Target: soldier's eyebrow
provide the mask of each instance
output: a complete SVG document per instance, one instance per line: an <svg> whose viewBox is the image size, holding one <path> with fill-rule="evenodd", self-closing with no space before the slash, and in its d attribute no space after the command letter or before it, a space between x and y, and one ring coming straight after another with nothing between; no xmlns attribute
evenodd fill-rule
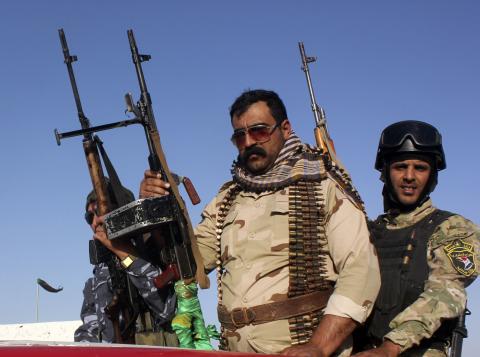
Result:
<svg viewBox="0 0 480 357"><path fill-rule="evenodd" d="M391 167L396 168L403 168L408 166L407 163L403 162L395 162L391 164Z"/></svg>
<svg viewBox="0 0 480 357"><path fill-rule="evenodd" d="M415 164L414 167L417 169L429 169L430 167L431 166L427 163L417 163L419 164Z"/></svg>

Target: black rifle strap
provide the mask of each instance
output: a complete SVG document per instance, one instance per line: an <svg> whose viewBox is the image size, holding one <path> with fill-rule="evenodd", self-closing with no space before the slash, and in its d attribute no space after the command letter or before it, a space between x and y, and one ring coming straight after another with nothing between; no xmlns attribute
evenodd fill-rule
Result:
<svg viewBox="0 0 480 357"><path fill-rule="evenodd" d="M119 178L103 146L103 143L98 136L94 135L94 140L99 150L107 172L111 185L115 201L117 202L118 207L125 205L131 202L131 201L124 193L123 187Z"/></svg>

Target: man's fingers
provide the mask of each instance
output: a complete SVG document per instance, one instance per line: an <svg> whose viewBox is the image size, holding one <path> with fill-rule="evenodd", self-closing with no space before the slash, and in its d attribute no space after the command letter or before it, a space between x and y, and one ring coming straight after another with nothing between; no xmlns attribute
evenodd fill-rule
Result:
<svg viewBox="0 0 480 357"><path fill-rule="evenodd" d="M169 193L168 189L170 188L170 184L164 181L157 177L145 177L142 181L140 187L140 198L154 197L159 196L168 195ZM146 174L152 172L150 171L146 171Z"/></svg>
<svg viewBox="0 0 480 357"><path fill-rule="evenodd" d="M156 178L161 179L161 174L159 172L148 170L147 169L144 173L144 177L147 178Z"/></svg>
<svg viewBox="0 0 480 357"><path fill-rule="evenodd" d="M101 242L102 242L108 239L107 238L106 233L102 230L103 231L98 230L94 233L93 238Z"/></svg>
<svg viewBox="0 0 480 357"><path fill-rule="evenodd" d="M168 189L165 187L158 186L154 185L144 185L141 190L141 193L143 197L150 197L162 195L168 195L169 193Z"/></svg>
<svg viewBox="0 0 480 357"><path fill-rule="evenodd" d="M158 178L145 178L142 183L148 186L157 186L164 189L168 189L170 186L170 184Z"/></svg>

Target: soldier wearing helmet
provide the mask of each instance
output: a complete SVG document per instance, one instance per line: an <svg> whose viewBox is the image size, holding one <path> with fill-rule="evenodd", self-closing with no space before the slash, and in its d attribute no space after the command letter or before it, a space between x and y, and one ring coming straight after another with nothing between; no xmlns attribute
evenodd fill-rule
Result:
<svg viewBox="0 0 480 357"><path fill-rule="evenodd" d="M377 251L380 265L382 285L371 316L366 326L367 348L371 348L357 356L446 356L450 338L457 319L466 309L466 287L474 281L478 274L478 264L480 229L474 224L460 215L438 209L433 206L430 196L437 184L438 172L446 168L446 162L442 144L442 137L436 128L424 122L416 121L400 121L389 126L382 131L374 167L381 172L381 179L384 183L383 193L385 214L379 216L371 225L372 238Z"/></svg>

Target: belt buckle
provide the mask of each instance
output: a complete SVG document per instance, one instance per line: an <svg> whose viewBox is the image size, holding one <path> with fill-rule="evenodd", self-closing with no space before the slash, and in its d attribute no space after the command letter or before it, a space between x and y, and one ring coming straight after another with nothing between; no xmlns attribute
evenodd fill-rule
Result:
<svg viewBox="0 0 480 357"><path fill-rule="evenodd" d="M250 308L244 307L233 308L230 314L231 321L235 328L240 328L247 325L251 324L255 319L255 314ZM236 321L235 317L237 314L237 317L239 313L241 318ZM243 321L238 321L241 319Z"/></svg>

